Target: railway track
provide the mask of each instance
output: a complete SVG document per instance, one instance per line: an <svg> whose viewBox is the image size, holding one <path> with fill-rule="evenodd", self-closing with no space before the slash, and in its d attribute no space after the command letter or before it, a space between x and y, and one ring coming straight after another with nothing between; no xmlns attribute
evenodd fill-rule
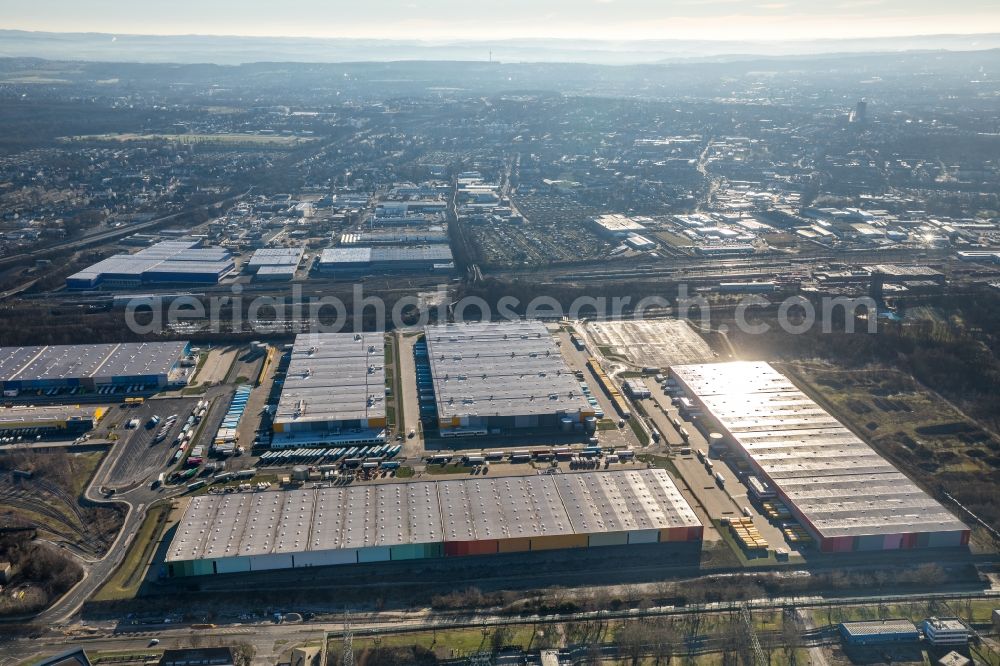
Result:
<svg viewBox="0 0 1000 666"><path fill-rule="evenodd" d="M80 549L98 556L106 550L109 544L106 539L93 535L91 527L91 517L87 515L76 499L62 489L52 493L53 485L45 482L41 493L33 493L24 488L9 486L0 488L0 504L44 517L47 521L43 524L33 525L38 529L51 534L67 542L77 545Z"/></svg>

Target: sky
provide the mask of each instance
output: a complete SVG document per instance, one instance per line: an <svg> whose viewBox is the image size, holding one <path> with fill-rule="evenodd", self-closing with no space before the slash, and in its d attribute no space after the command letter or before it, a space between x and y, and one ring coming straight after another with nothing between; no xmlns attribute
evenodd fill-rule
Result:
<svg viewBox="0 0 1000 666"><path fill-rule="evenodd" d="M0 28L60 32L96 32L126 34L187 34L375 38L441 40L489 40L517 38L608 39L613 40L664 39L786 40L1000 32L1000 0L689 0L283 0L8 0L0 0Z"/></svg>

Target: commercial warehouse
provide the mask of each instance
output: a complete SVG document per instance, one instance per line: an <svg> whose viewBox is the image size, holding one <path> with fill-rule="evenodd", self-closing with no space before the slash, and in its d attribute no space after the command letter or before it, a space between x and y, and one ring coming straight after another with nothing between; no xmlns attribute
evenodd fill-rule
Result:
<svg viewBox="0 0 1000 666"><path fill-rule="evenodd" d="M192 497L165 556L169 575L179 576L330 565L650 543L701 542L703 527L664 469L636 470L385 483L272 492Z"/></svg>
<svg viewBox="0 0 1000 666"><path fill-rule="evenodd" d="M586 424L593 428L594 409L589 404L572 372L567 368L553 339L543 323L536 321L449 324L426 327L425 332L441 435L445 437L494 434L523 429L582 430Z"/></svg>
<svg viewBox="0 0 1000 666"><path fill-rule="evenodd" d="M607 214L593 218L592 222L597 232L604 236L615 238L626 238L636 233L645 231L646 227L638 221L641 219L644 221L649 218L631 218L622 214Z"/></svg>
<svg viewBox="0 0 1000 666"><path fill-rule="evenodd" d="M304 248L264 248L256 250L246 265L246 269L252 273L256 273L264 267L273 268L278 267L296 269L301 262L304 254Z"/></svg>
<svg viewBox="0 0 1000 666"><path fill-rule="evenodd" d="M68 289L83 289L124 287L128 288L145 285L186 283L215 284L235 269L235 261L227 250L220 248L198 248L199 240L172 240L157 243L134 254L120 254L112 256L68 277L65 282Z"/></svg>
<svg viewBox="0 0 1000 666"><path fill-rule="evenodd" d="M731 449L747 458L759 477L767 482L813 536L823 552L871 551L967 545L971 530L767 363L735 362L670 367L670 374L703 412L703 427L718 429Z"/></svg>
<svg viewBox="0 0 1000 666"><path fill-rule="evenodd" d="M894 643L917 643L920 639L920 633L915 624L907 619L883 619L879 620L847 622L839 624L840 633L846 644L854 646L875 645Z"/></svg>
<svg viewBox="0 0 1000 666"><path fill-rule="evenodd" d="M326 333L297 335L291 354L291 359L273 422L272 448L279 448L341 444L384 443L386 420L384 350L384 336L379 333Z"/></svg>
<svg viewBox="0 0 1000 666"><path fill-rule="evenodd" d="M185 384L188 378L186 369L180 367L180 360L188 354L189 342L152 342L148 343L133 343L15 347L0 347L0 381L7 396L26 390L76 388L95 390L105 387L140 386L150 390Z"/></svg>
<svg viewBox="0 0 1000 666"><path fill-rule="evenodd" d="M0 408L0 434L7 436L73 437L92 430L107 410L103 407L72 405L54 405L50 406L19 406Z"/></svg>
<svg viewBox="0 0 1000 666"><path fill-rule="evenodd" d="M354 246L333 248L324 250L319 259L317 269L319 273L330 275L355 275L368 272L388 273L450 271L454 268L452 254L449 246L444 244L436 244L416 247L399 247L387 246L365 247Z"/></svg>

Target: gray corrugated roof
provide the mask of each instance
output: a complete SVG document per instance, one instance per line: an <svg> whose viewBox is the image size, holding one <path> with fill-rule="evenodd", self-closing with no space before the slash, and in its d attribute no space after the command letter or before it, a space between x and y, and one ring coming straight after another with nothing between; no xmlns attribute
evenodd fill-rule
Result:
<svg viewBox="0 0 1000 666"><path fill-rule="evenodd" d="M325 334L303 334L296 337L288 370L275 417L275 423L290 424L312 421L334 423L348 420L385 418L385 393L384 338L382 334L329 333Z"/></svg>
<svg viewBox="0 0 1000 666"><path fill-rule="evenodd" d="M776 486L824 537L873 535L964 530L966 526L863 441L765 362L734 362L670 367L672 374L688 387L714 419L725 429Z"/></svg>
<svg viewBox="0 0 1000 666"><path fill-rule="evenodd" d="M223 248L197 248L198 241L188 240L186 241L163 241L133 254L121 254L112 256L70 276L67 280L94 282L106 277L111 279L124 277L131 279L138 279L147 274L154 276L166 273L210 274L220 277L233 268L234 264L231 254Z"/></svg>
<svg viewBox="0 0 1000 666"><path fill-rule="evenodd" d="M544 415L565 412L571 415L591 410L572 372L567 367L545 325L537 321L493 322L428 326L425 330L439 417Z"/></svg>
<svg viewBox="0 0 1000 666"><path fill-rule="evenodd" d="M304 249L300 247L298 248L265 248L256 250L247 264L250 268L272 266L297 266L304 254Z"/></svg>
<svg viewBox="0 0 1000 666"><path fill-rule="evenodd" d="M168 562L266 554L346 549L383 546L611 532L697 526L701 524L664 469L648 469L545 475L489 477L371 484L285 491L192 497L165 556Z"/></svg>
<svg viewBox="0 0 1000 666"><path fill-rule="evenodd" d="M41 347L0 348L0 381L25 381L47 379L92 378L103 380L118 377L167 374L180 358L187 343L183 342L154 342L148 343L95 344L91 345L60 345Z"/></svg>

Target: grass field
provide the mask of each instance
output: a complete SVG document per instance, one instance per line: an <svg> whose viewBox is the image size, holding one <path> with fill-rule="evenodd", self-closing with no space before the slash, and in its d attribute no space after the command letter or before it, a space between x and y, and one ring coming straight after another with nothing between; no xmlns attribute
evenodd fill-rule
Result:
<svg viewBox="0 0 1000 666"><path fill-rule="evenodd" d="M80 495L84 490L90 481L94 474L96 469L104 457L104 453L98 452L85 452L73 454L73 462L72 477L70 491L76 495Z"/></svg>
<svg viewBox="0 0 1000 666"><path fill-rule="evenodd" d="M995 527L1000 526L1000 509L995 501L995 481L1000 475L1000 441L943 399L919 384L907 374L889 368L845 369L823 363L800 363L777 364L794 382L896 465L929 488L941 487Z"/></svg>
<svg viewBox="0 0 1000 666"><path fill-rule="evenodd" d="M966 601L958 600L945 603L938 601L930 603L923 601L908 603L884 604L886 605L834 606L810 611L816 625L835 624L842 622L896 618L906 618L918 623L930 616L956 616L967 622L976 623L990 623L992 610L996 606L991 601L970 599Z"/></svg>
<svg viewBox="0 0 1000 666"><path fill-rule="evenodd" d="M154 553L165 526L165 522L171 507L164 503L151 507L132 542L124 560L115 572L95 594L93 601L110 601L134 598L144 578L146 567Z"/></svg>
<svg viewBox="0 0 1000 666"><path fill-rule="evenodd" d="M455 474L468 473L472 468L468 467L461 463L449 463L447 464L428 464L424 470L429 474Z"/></svg>
<svg viewBox="0 0 1000 666"><path fill-rule="evenodd" d="M636 418L630 418L628 421L630 427L633 431L641 446L647 446L650 441L650 436L641 426Z"/></svg>
<svg viewBox="0 0 1000 666"><path fill-rule="evenodd" d="M494 628L490 627L485 632L481 629L459 629L398 634L380 637L379 642L380 647L403 647L418 646L436 652L439 656L447 658L456 657L490 649ZM529 649L536 634L532 625L515 625L504 629L505 637L504 645L515 645ZM373 647L375 643L373 638L363 637L354 638L353 644L356 650ZM341 647L336 641L331 649L335 651Z"/></svg>

